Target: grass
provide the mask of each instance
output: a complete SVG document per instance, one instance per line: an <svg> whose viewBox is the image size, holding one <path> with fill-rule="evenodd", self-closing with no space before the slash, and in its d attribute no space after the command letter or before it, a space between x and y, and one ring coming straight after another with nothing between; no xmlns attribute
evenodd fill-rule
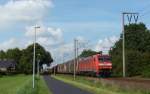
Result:
<svg viewBox="0 0 150 94"><path fill-rule="evenodd" d="M38 85L39 83L38 87L39 85L38 90L38 94L52 94L49 90L47 86L46 85L45 80L44 82L43 77L40 77L39 81Z"/></svg>
<svg viewBox="0 0 150 94"><path fill-rule="evenodd" d="M18 75L16 76L4 76L0 77L0 94L16 94L16 93L20 87L22 87L30 78L30 76Z"/></svg>
<svg viewBox="0 0 150 94"><path fill-rule="evenodd" d="M41 77L37 79L36 77L36 79L35 83L36 81L35 89L32 88L32 76L30 75L16 75L12 76L6 76L0 77L0 94L51 94L46 85L45 82L42 77Z"/></svg>
<svg viewBox="0 0 150 94"><path fill-rule="evenodd" d="M107 85L99 82L100 81L95 81L89 80L84 77L79 76L75 78L77 79L75 80L73 80L73 76L69 75L57 75L52 77L54 77L54 78L65 82L71 84L84 90L86 90L94 94L150 94L149 90L148 92L144 91L137 91L139 90L135 91L129 90L124 90L114 85L114 86Z"/></svg>

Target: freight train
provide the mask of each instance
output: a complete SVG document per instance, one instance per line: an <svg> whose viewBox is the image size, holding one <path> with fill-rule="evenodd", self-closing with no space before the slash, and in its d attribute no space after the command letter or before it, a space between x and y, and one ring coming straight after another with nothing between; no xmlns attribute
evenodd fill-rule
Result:
<svg viewBox="0 0 150 94"><path fill-rule="evenodd" d="M100 77L109 77L111 74L112 66L111 57L108 55L97 54L95 55L83 58L79 58L78 61L78 63L74 63L75 61L74 59L61 64L56 65L58 66L53 67L53 71L55 71L55 73L71 74L73 74L74 72L74 68L75 70L75 72L76 74L81 75L95 76ZM74 67L75 64L75 68Z"/></svg>

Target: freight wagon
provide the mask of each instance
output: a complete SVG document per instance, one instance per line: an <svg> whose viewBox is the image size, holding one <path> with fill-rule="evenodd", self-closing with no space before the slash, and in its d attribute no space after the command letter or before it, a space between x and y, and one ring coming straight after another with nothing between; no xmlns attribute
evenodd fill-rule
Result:
<svg viewBox="0 0 150 94"><path fill-rule="evenodd" d="M111 75L111 71L112 67L111 57L108 55L97 54L95 55L84 58L80 58L78 59L78 63L74 63L74 60L71 60L66 62L62 64L60 64L56 66L55 67L57 73L73 74L74 72L74 66L75 64L75 68L76 74L83 75L95 76L99 77L100 76L104 77L108 76L107 77Z"/></svg>

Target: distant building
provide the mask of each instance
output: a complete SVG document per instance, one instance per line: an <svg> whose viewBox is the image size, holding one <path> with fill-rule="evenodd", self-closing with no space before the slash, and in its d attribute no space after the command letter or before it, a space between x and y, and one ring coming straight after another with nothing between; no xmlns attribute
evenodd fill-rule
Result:
<svg viewBox="0 0 150 94"><path fill-rule="evenodd" d="M46 64L42 64L42 67L41 72L48 72L50 70L50 66L49 66Z"/></svg>
<svg viewBox="0 0 150 94"><path fill-rule="evenodd" d="M11 72L15 71L17 63L13 60L0 60L0 72Z"/></svg>

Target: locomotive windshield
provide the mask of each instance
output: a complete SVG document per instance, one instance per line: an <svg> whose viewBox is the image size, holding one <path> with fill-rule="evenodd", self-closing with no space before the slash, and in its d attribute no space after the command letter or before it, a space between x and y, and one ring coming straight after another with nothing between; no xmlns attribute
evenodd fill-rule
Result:
<svg viewBox="0 0 150 94"><path fill-rule="evenodd" d="M99 57L99 62L110 62L111 60L111 58L107 56L108 57L104 56L106 57Z"/></svg>

